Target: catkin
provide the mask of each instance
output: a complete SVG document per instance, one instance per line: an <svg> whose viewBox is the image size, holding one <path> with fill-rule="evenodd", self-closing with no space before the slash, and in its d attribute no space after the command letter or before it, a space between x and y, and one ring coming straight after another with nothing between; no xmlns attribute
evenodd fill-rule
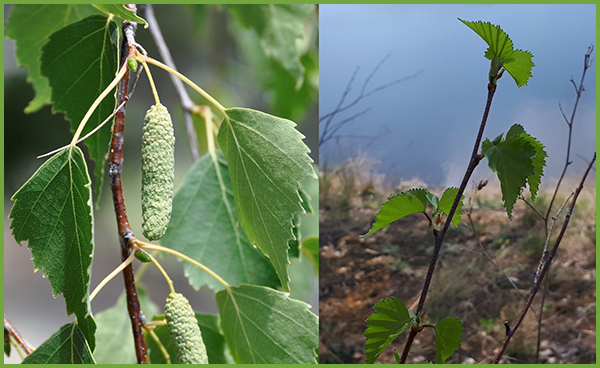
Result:
<svg viewBox="0 0 600 368"><path fill-rule="evenodd" d="M165 306L165 313L167 324L178 364L208 364L208 358L200 329L193 310L188 301L182 294L176 293L170 293Z"/></svg>
<svg viewBox="0 0 600 368"><path fill-rule="evenodd" d="M174 173L174 147L175 139L171 117L166 107L158 103L147 111L143 130L142 147L142 228L144 236L149 240L157 240L162 238L167 228L170 219L172 208Z"/></svg>

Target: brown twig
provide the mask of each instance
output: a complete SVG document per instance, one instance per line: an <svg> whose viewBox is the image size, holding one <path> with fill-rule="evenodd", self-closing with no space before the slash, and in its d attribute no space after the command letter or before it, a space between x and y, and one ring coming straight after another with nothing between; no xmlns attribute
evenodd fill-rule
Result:
<svg viewBox="0 0 600 368"><path fill-rule="evenodd" d="M569 211L566 216L560 232L539 276L539 277L532 287L528 300L517 320L512 328L504 340L502 345L493 362L493 364L497 364L504 353L512 337L520 325L530 307L544 277L546 275L558 248L566 231L568 225L578 197L583 187L585 181L596 159L596 155L595 152L593 157L578 186L573 197Z"/></svg>
<svg viewBox="0 0 600 368"><path fill-rule="evenodd" d="M7 331L12 336L28 355L32 353L34 349L25 341L14 327L7 318L8 317L4 316L4 330Z"/></svg>
<svg viewBox="0 0 600 368"><path fill-rule="evenodd" d="M134 237L129 224L123 194L121 176L123 157L124 124L125 120L125 105L115 115L109 159L109 174L121 248L121 257L123 261L130 255L130 240ZM143 334L141 322L141 310L135 286L133 268L130 263L123 271L127 301L127 306L132 326L137 362L141 364L147 364L147 346ZM123 21L123 31L124 37L121 49L121 63L125 63L127 58L135 54L136 48L134 38L137 24ZM118 106L127 98L127 87L129 83L129 73L127 73L118 85L117 100Z"/></svg>
<svg viewBox="0 0 600 368"><path fill-rule="evenodd" d="M577 86L572 78L570 80L574 87L577 97L572 112L570 120L568 120L559 101L559 109L568 127L568 135L566 155L565 164L556 186L545 216L539 215L543 218L547 239L549 231L548 226L549 215L552 209L553 204L555 200L562 181L570 164L571 164L570 157L571 141L574 119L578 104L584 88L583 84L586 74L587 69L589 69L591 65L591 55L595 47L591 45L584 56L584 66L579 86ZM540 306L540 313L538 319L538 332L536 352L536 364L538 361L541 339L541 329L544 303L546 294L546 282L542 292L542 302ZM529 204L526 200L525 203Z"/></svg>
<svg viewBox="0 0 600 368"><path fill-rule="evenodd" d="M429 268L426 277L422 290L418 306L415 314L419 315L424 305L425 301L442 244L455 212L473 172L482 158L478 153L492 102L497 86L496 84L488 83L488 95L484 112L469 164L462 181L455 199L449 212L442 230L436 237L435 245ZM406 343L400 362L401 364L405 363L411 346L416 334L412 329Z"/></svg>

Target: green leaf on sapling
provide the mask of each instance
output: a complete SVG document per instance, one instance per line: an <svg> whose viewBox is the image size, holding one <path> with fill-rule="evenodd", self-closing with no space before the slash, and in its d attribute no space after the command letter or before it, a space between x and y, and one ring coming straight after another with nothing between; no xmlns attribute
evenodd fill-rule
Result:
<svg viewBox="0 0 600 368"><path fill-rule="evenodd" d="M536 152L532 159L532 163L534 167L534 173L526 178L531 194L532 201L535 201L539 188L543 174L543 169L546 164L545 159L547 156L544 145L538 140L527 133L522 126L518 124L514 124L509 130L506 137L517 135L523 138L533 146Z"/></svg>
<svg viewBox="0 0 600 368"><path fill-rule="evenodd" d="M452 187L446 189L443 194L439 202L439 209L448 216L451 208L458 193L458 188ZM462 195L459 201L456 209L454 214L452 218L452 222L456 228L461 219L462 214L462 210L464 195Z"/></svg>
<svg viewBox="0 0 600 368"><path fill-rule="evenodd" d="M448 317L439 322L435 327L436 355L437 359L435 364L443 364L460 346L462 337L463 329L462 323L458 317Z"/></svg>
<svg viewBox="0 0 600 368"><path fill-rule="evenodd" d="M388 201L384 202L380 210L377 214L376 220L369 231L363 236L367 237L394 221L411 214L425 211L426 205L429 201L428 196L429 191L425 189L410 189L389 198Z"/></svg>
<svg viewBox="0 0 600 368"><path fill-rule="evenodd" d="M514 135L494 146L487 138L482 144L482 153L488 160L488 164L491 170L496 172L500 181L504 204L510 219L512 219L512 210L520 193L522 188L526 185L528 177L535 173L532 158L536 155L536 150L533 145L520 135Z"/></svg>
<svg viewBox="0 0 600 368"><path fill-rule="evenodd" d="M366 321L368 324L364 334L366 338L365 344L366 352L366 364L373 364L385 348L411 325L415 321L415 317L409 313L409 311L400 299L394 297L381 300L374 306L375 311Z"/></svg>
<svg viewBox="0 0 600 368"><path fill-rule="evenodd" d="M518 87L520 87L527 84L528 80L531 76L531 69L535 66L532 60L533 55L529 51L525 51L518 49L514 49L513 42L505 32L498 25L494 25L488 22L477 21L475 22L465 21L459 18L459 20L470 28L482 38L489 46L484 55L486 58L492 61L490 71L490 83L495 78L502 66L510 73Z"/></svg>

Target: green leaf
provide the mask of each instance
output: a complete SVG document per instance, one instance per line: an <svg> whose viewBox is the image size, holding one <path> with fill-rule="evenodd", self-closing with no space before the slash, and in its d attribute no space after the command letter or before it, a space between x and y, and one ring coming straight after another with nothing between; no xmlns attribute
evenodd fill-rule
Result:
<svg viewBox="0 0 600 368"><path fill-rule="evenodd" d="M414 322L415 318L410 315L408 310L402 301L397 298L394 297L381 300L374 306L375 312L365 321L369 324L365 332L366 364L373 364L387 346L410 326Z"/></svg>
<svg viewBox="0 0 600 368"><path fill-rule="evenodd" d="M118 43L119 29L113 21L109 21L106 16L98 15L86 18L61 29L51 35L42 50L41 63L41 74L47 78L52 89L53 112L65 112L65 118L70 121L72 131L75 131L91 105L115 77L118 63ZM104 173L104 161L108 153L111 136L111 124L105 124L101 129L85 140L90 156L95 163L95 175L97 179L95 186L95 203L98 201ZM114 110L116 103L115 94L109 94L92 114L83 131L82 136L88 133L107 118Z"/></svg>
<svg viewBox="0 0 600 368"><path fill-rule="evenodd" d="M485 57L492 61L492 67L490 71L490 79L494 78L499 70L502 66L509 72L515 81L518 87L520 87L527 84L528 80L531 76L531 69L535 66L532 60L533 55L528 51L524 51L519 49L515 50L512 41L509 37L498 25L494 25L488 22L484 22L480 21L474 22L465 21L459 18L459 20L478 34L489 46L485 53Z"/></svg>
<svg viewBox="0 0 600 368"><path fill-rule="evenodd" d="M140 17L132 10L127 8L123 5L119 4L91 4L95 7L105 13L109 14L113 14L121 18L130 22L133 22L145 25L145 28L148 28L148 24L144 19Z"/></svg>
<svg viewBox="0 0 600 368"><path fill-rule="evenodd" d="M436 334L435 338L436 342L436 358L437 356L436 364L442 364L460 347L463 330L462 323L458 317L448 317L439 322L435 327Z"/></svg>
<svg viewBox="0 0 600 368"><path fill-rule="evenodd" d="M130 319L127 309L127 301L124 291L119 297L115 305L95 315L98 326L96 334L97 347L94 353L94 357L99 364L133 364L137 363ZM136 288L143 315L150 321L154 315L160 314L159 308L150 298L145 286L136 282Z"/></svg>
<svg viewBox="0 0 600 368"><path fill-rule="evenodd" d="M302 254L313 264L317 277L319 274L319 238L315 237L311 237L306 239L302 242Z"/></svg>
<svg viewBox="0 0 600 368"><path fill-rule="evenodd" d="M206 264L229 284L234 285L248 283L276 287L281 284L268 258L250 244L243 230L237 226L236 211L227 164L222 153L216 154L206 154L196 161L184 179L173 198L173 208L168 229L161 241L161 245L181 252L201 263ZM215 291L223 289L223 285L202 270L185 261L183 268L190 285L197 289L206 284Z"/></svg>
<svg viewBox="0 0 600 368"><path fill-rule="evenodd" d="M400 364L400 359L401 359L398 353L396 348L393 349L394 353L394 356L397 363L398 364Z"/></svg>
<svg viewBox="0 0 600 368"><path fill-rule="evenodd" d="M258 246L270 259L285 291L289 291L287 267L289 263L287 251L288 247L288 240L292 238L292 218L295 213L303 211L298 192L300 180L311 176L317 178L311 165L312 161L308 155L309 149L301 140L305 137L294 128L295 124L291 121L249 109L232 108L224 110L227 115L220 128L218 135L218 141L227 159L234 194L238 220L251 243Z"/></svg>
<svg viewBox="0 0 600 368"><path fill-rule="evenodd" d="M311 197L310 196L304 189L300 189L298 192L300 197L302 201L302 206L305 212L311 214L315 214L314 210L310 202L311 201Z"/></svg>
<svg viewBox="0 0 600 368"><path fill-rule="evenodd" d="M92 316L88 293L90 278L90 271L93 252L93 215L91 205L91 197L90 180L83 154L77 146L60 152L49 158L11 198L15 202L9 215L12 220L10 228L17 243L28 241L28 247L31 251L35 270L43 269L43 276L49 279L54 297L64 295L68 315L75 313L77 322L93 351L95 347L95 337L96 324Z"/></svg>
<svg viewBox="0 0 600 368"><path fill-rule="evenodd" d="M510 219L512 219L512 210L521 190L526 184L527 178L535 173L532 158L536 155L536 150L528 140L518 135L514 135L494 146L487 138L482 144L482 153L488 160L488 164L491 170L496 172L500 181L504 204Z"/></svg>
<svg viewBox="0 0 600 368"><path fill-rule="evenodd" d="M504 68L511 74L517 85L519 87L523 86L527 84L528 80L532 75L531 70L535 65L532 60L533 56L531 52L518 49L513 52L512 56L514 61L504 64Z"/></svg>
<svg viewBox="0 0 600 368"><path fill-rule="evenodd" d="M6 36L14 40L16 44L16 55L19 65L27 69L27 81L32 84L36 95L24 111L28 113L34 113L50 102L51 90L47 79L40 74L40 64L41 48L47 41L50 34L59 29L88 16L98 12L91 5L28 4L15 4L6 23Z"/></svg>
<svg viewBox="0 0 600 368"><path fill-rule="evenodd" d="M7 357L10 357L11 352L11 348L10 335L7 329L4 329L4 352Z"/></svg>
<svg viewBox="0 0 600 368"><path fill-rule="evenodd" d="M302 240L300 229L302 214L300 213L296 213L293 218L292 221L293 226L292 230L294 237L294 239L289 240L288 245L289 245L288 256L296 258L300 257L300 244ZM310 202L311 198L308 194L303 188L298 191L302 201L302 206L306 214L315 214L315 213Z"/></svg>
<svg viewBox="0 0 600 368"><path fill-rule="evenodd" d="M494 25L489 22L475 21L477 22L465 21L459 18L459 20L470 28L476 33L487 43L489 47L486 51L485 56L487 59L492 60L494 56L498 57L501 61L508 62L512 60L512 54L514 50L513 43L509 37L498 25Z"/></svg>
<svg viewBox="0 0 600 368"><path fill-rule="evenodd" d="M271 4L239 5L227 5L227 7L243 27L254 29L259 37L264 54L278 62L296 78L296 89L299 89L303 82L304 68L300 60L301 53L296 41L304 37L304 22L314 14L315 6L311 4Z"/></svg>
<svg viewBox="0 0 600 368"><path fill-rule="evenodd" d="M530 189L532 201L535 201L543 173L543 169L546 164L545 159L548 156L542 143L535 138L528 134L520 124L514 124L509 130L506 135L507 139L513 136L520 136L526 140L535 148L536 152L534 157L532 157L532 162L534 166L534 173L526 179Z"/></svg>
<svg viewBox="0 0 600 368"><path fill-rule="evenodd" d="M70 323L63 326L33 352L23 360L22 364L95 364L91 349L77 323Z"/></svg>
<svg viewBox="0 0 600 368"><path fill-rule="evenodd" d="M439 208L444 214L448 215L455 199L458 193L458 188L452 187L446 189L443 194L440 200L439 204ZM460 200L458 204L452 219L452 222L456 228L461 219L464 194Z"/></svg>
<svg viewBox="0 0 600 368"><path fill-rule="evenodd" d="M238 364L252 364L256 363L271 364L317 364L315 351L318 347L318 317L309 311L310 306L303 302L292 299L285 293L261 286L247 285L242 285L218 292L216 296L216 301L220 312L222 328L233 357Z"/></svg>
<svg viewBox="0 0 600 368"><path fill-rule="evenodd" d="M408 215L419 212L424 212L429 201L428 196L429 191L425 189L411 189L395 195L388 199L388 201L384 202L380 210L377 214L376 220L369 232L363 236L368 237L378 230L399 219Z"/></svg>
<svg viewBox="0 0 600 368"><path fill-rule="evenodd" d="M198 322L201 332L210 364L227 364L231 363L226 344L220 325L220 319L219 315L200 313L196 312L195 316ZM175 354L167 326L157 326L154 330L161 342L168 352L170 356L172 365L176 362ZM149 350L149 359L152 364L166 364L166 360L155 340L147 333L145 335ZM154 317L154 320L164 320L164 315Z"/></svg>

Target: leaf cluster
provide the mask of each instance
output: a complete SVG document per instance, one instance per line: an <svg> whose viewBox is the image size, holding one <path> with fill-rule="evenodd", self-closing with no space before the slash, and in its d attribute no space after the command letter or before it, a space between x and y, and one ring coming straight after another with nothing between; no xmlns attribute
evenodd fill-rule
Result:
<svg viewBox="0 0 600 368"><path fill-rule="evenodd" d="M368 233L363 236L368 237L380 229L399 219L411 214L421 212L425 213L428 204L432 206L432 218L442 213L448 215L455 199L458 193L458 188L451 187L445 190L441 198L440 198L423 188L407 190L393 196L383 203L381 208L377 215L376 219ZM462 213L463 200L464 196L461 196L454 214L452 218L452 222L456 227L460 221Z"/></svg>
<svg viewBox="0 0 600 368"><path fill-rule="evenodd" d="M379 356L387 346L410 327L422 330L423 326L422 315L418 316L412 311L407 309L404 303L398 298L393 297L379 301L374 307L375 311L366 321L369 325L365 331L366 364L371 364L375 362ZM441 364L447 360L460 345L463 329L462 324L457 317L445 318L433 327L435 331L436 350L437 364ZM399 360L398 353L394 351L397 360Z"/></svg>

